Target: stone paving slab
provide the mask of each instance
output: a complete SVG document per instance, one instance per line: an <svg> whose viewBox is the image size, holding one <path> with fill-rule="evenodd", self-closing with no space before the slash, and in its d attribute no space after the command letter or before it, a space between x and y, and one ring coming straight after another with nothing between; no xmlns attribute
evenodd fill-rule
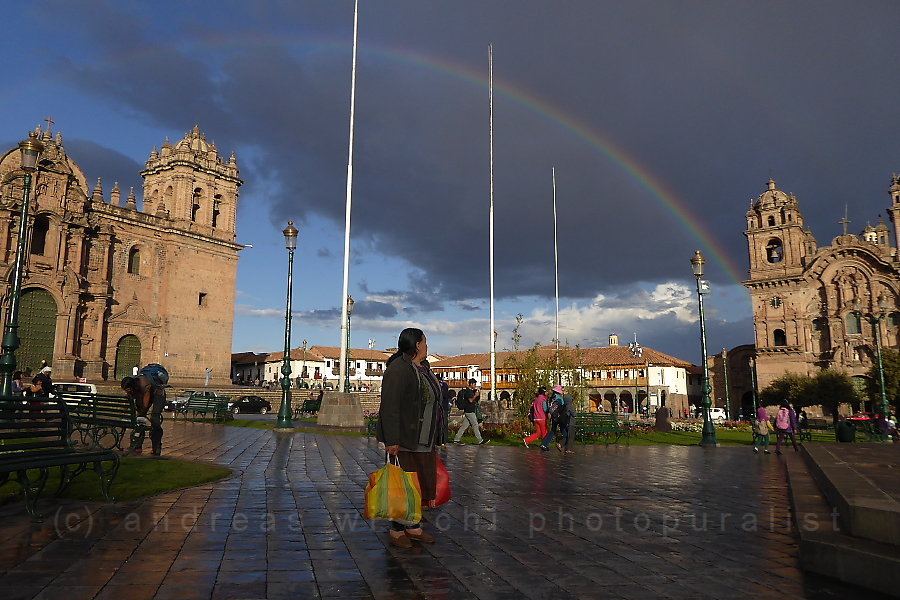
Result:
<svg viewBox="0 0 900 600"><path fill-rule="evenodd" d="M750 598L878 598L874 594L798 570L797 541L791 523L784 463L777 455L757 456L745 448L579 446L573 456L516 447L451 446L441 452L452 478L453 500L438 510L426 512L426 526L439 541L405 550L389 546L385 523L362 520L363 492L369 473L383 465L384 457L373 439L247 429L197 423L166 422L165 455L226 465L237 472L231 479L134 501L111 504L45 500L38 504L47 517L43 524L30 524L21 504L0 508L0 578L5 600L32 598L200 599L313 598L437 599Z"/></svg>

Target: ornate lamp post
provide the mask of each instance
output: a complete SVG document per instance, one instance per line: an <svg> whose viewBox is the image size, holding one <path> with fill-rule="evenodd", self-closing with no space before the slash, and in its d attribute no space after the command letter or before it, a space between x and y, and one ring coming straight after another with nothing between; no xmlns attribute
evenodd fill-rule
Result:
<svg viewBox="0 0 900 600"><path fill-rule="evenodd" d="M754 413L752 418L755 419L759 404L758 403L757 378L755 357L750 356L749 362L751 381L753 409Z"/></svg>
<svg viewBox="0 0 900 600"><path fill-rule="evenodd" d="M21 142L19 148L21 155L21 168L24 172L23 185L23 197L12 283L10 289L10 303L2 341L2 356L0 356L0 396L12 395L12 376L17 366L15 352L19 347L18 324L20 300L26 248L28 242L30 193L32 182L32 173L36 170L39 157L44 147L34 132L30 132L28 139Z"/></svg>
<svg viewBox="0 0 900 600"><path fill-rule="evenodd" d="M636 419L640 411L639 400L639 384L638 375L639 371L635 367L635 392L633 406L633 411L635 414ZM635 340L629 345L629 349L634 359L638 359L642 357L643 349L637 341L635 332Z"/></svg>
<svg viewBox="0 0 900 600"><path fill-rule="evenodd" d="M282 377L281 381L282 393L282 401L277 420L276 429L292 429L291 414L290 347L292 295L292 277L294 253L297 246L298 229L294 227L293 221L289 221L288 226L283 231L285 242L289 257L287 281L287 294L285 322L285 335L283 364L281 368Z"/></svg>
<svg viewBox="0 0 900 600"><path fill-rule="evenodd" d="M702 362L703 368L702 391L703 420L704 420L700 445L706 447L718 447L714 425L710 417L710 409L711 405L709 377L707 358L707 349L705 319L703 303L703 296L709 292L710 288L708 281L702 280L704 259L698 249L691 261L693 273L696 279L698 295Z"/></svg>
<svg viewBox="0 0 900 600"><path fill-rule="evenodd" d="M729 383L728 378L727 355L727 350L723 348L722 350L723 372L724 377L725 399L725 414L726 420L731 420L730 405Z"/></svg>
<svg viewBox="0 0 900 600"><path fill-rule="evenodd" d="M877 367L878 367L882 413L886 420L889 413L889 407L887 398L881 349L880 327L880 323L883 318L887 316L889 307L889 300L884 294L880 294L878 298L878 303L879 313L863 313L861 310L861 304L858 298L854 301L854 311L859 315L867 320L872 325L876 345Z"/></svg>
<svg viewBox="0 0 900 600"><path fill-rule="evenodd" d="M346 375L344 383L344 392L350 392L350 365L352 364L350 358L350 333L351 317L355 301L353 300L352 296L348 296L347 303L347 337L346 341L347 347L347 364Z"/></svg>
<svg viewBox="0 0 900 600"><path fill-rule="evenodd" d="M308 342L305 338L302 342L303 351L303 355L301 373L301 380L305 387L309 387L306 381L307 377L305 361L306 361L306 354Z"/></svg>

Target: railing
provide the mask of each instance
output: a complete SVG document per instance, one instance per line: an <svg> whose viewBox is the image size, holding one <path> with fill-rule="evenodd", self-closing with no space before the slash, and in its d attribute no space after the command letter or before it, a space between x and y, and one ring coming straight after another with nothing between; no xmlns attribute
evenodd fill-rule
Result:
<svg viewBox="0 0 900 600"><path fill-rule="evenodd" d="M584 379L583 381L585 385L592 387L627 387L634 388L636 384L638 387L645 388L648 384L647 377L639 377L637 378L598 378Z"/></svg>

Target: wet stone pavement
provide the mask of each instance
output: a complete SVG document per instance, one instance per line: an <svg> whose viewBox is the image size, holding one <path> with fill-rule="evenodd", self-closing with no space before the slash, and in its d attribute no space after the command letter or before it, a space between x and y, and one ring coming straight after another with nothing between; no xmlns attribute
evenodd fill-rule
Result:
<svg viewBox="0 0 900 600"><path fill-rule="evenodd" d="M260 430L168 421L164 443L165 456L211 462L232 468L236 475L228 480L116 504L41 501L45 522L31 525L21 504L0 508L0 587L4 599L194 599L321 598L434 599L737 598L876 598L872 593L798 571L797 543L791 528L783 458L755 455L746 448L719 448L580 446L572 457L522 447L450 446L441 453L451 475L453 500L440 509L426 512L426 527L439 541L402 550L389 546L386 523L362 520L363 492L369 473L383 465L383 455L373 439Z"/></svg>

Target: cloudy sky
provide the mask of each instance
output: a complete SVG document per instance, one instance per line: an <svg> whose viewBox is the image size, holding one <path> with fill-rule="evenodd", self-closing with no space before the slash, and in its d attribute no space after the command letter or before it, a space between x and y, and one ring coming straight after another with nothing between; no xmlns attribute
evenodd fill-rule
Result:
<svg viewBox="0 0 900 600"><path fill-rule="evenodd" d="M900 170L899 39L900 5L893 1L850 2L513 0L364 0L360 2L350 290L355 300L352 346L391 347L403 326L422 326L436 352L486 351L489 346L489 208L488 45L493 43L494 113L495 290L499 348L509 347L515 315L522 314L524 343L549 342L555 335L552 168L556 168L561 339L571 344L604 345L610 332L696 363L700 360L696 300L689 261L696 248L706 254L713 292L706 300L710 351L753 341L749 299L739 282L746 277L745 211L772 176L780 189L797 195L806 220L822 246L839 233L845 203L855 232L885 213L891 174ZM0 46L6 67L0 86L0 143L10 148L48 115L88 177L140 188L139 171L151 150L168 136L174 143L197 123L224 155L235 151L243 179L237 239L252 246L241 253L233 349L277 352L282 342L287 254L280 233L290 218L301 230L295 270L294 344L339 345L353 22L353 0L173 2L37 0L6 5Z"/></svg>

